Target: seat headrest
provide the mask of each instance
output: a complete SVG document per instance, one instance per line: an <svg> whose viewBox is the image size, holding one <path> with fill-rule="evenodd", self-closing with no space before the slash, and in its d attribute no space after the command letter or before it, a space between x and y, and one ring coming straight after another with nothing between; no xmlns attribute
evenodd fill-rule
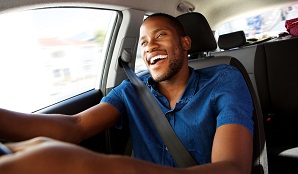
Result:
<svg viewBox="0 0 298 174"><path fill-rule="evenodd" d="M228 50L228 49L240 47L244 45L245 45L246 41L245 33L242 31L236 31L238 32L227 33L229 34L220 35L218 39L218 45L220 49Z"/></svg>
<svg viewBox="0 0 298 174"><path fill-rule="evenodd" d="M213 33L205 17L201 14L196 12L191 12L193 13L186 13L176 17L180 21L184 28L186 35L190 37L192 41L191 49L187 52L190 54L194 53L207 52L215 50L217 47L216 41L214 37Z"/></svg>

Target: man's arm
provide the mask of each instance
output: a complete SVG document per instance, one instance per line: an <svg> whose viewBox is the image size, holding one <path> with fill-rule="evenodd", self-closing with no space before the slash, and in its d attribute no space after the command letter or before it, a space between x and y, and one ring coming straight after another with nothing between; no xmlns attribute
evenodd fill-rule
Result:
<svg viewBox="0 0 298 174"><path fill-rule="evenodd" d="M0 109L0 138L15 141L25 140L39 136L44 136L49 137L63 141L77 143L115 124L120 117L118 110L113 106L109 104L105 103L101 103L84 111L78 114L70 116L71 115L51 114L29 114L16 112Z"/></svg>
<svg viewBox="0 0 298 174"><path fill-rule="evenodd" d="M69 173L75 174L86 173L90 174L95 173L103 173L116 174L120 173L125 174L140 174L138 173L147 174L178 174L182 173L187 174L197 174L201 173L208 174L214 173L229 174L250 174L252 157L252 136L248 129L239 125L224 125L219 127L216 133L213 146L212 159L212 163L186 168L175 168L167 167L123 156L115 155L105 155L92 152L75 145L49 140L46 138L38 138L24 142L9 145L10 149L16 153L14 154L0 157L0 171L8 174L13 173L17 173L26 171L28 173L54 173L58 174Z"/></svg>
<svg viewBox="0 0 298 174"><path fill-rule="evenodd" d="M252 165L253 145L253 137L250 131L245 127L240 125L234 124L227 124L221 126L217 129L213 143L212 154L212 163L222 164L231 169L230 173L235 173L250 174ZM222 171L218 171L218 173L223 173Z"/></svg>

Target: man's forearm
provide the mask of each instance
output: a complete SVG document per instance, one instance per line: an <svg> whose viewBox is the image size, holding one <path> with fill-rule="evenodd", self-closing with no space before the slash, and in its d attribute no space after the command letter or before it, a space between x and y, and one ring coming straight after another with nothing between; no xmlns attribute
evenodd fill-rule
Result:
<svg viewBox="0 0 298 174"><path fill-rule="evenodd" d="M224 174L248 174L250 171L243 171L236 163L230 162L219 162L201 165L196 166L187 168L175 168L163 166L143 161L134 159L129 157L121 156L106 156L104 157L98 157L98 161L94 161L94 166L100 166L104 162L103 168L107 173L112 174L117 174L121 172L123 174L141 174L139 173L146 174L182 174L180 173L187 174L215 174L219 173ZM99 168L98 171L102 171Z"/></svg>
<svg viewBox="0 0 298 174"><path fill-rule="evenodd" d="M208 174L216 173L229 174L247 174L251 171L244 171L237 162L233 162L225 161L213 163L186 168L175 168L163 166L125 156L115 155L107 155L96 153L78 146L49 139L50 138L36 138L34 139L22 142L9 144L8 146L15 154L0 157L0 171L8 174L13 173L42 173L46 174L49 173L62 174L66 173L79 174L83 173L94 174L106 173L113 174L141 174L182 174L180 173L189 174L197 174L201 173Z"/></svg>
<svg viewBox="0 0 298 174"><path fill-rule="evenodd" d="M19 141L28 139L33 138L39 136L45 136L64 141L73 142L79 142L80 138L76 122L74 117L55 114L51 115L47 114L48 115L38 114L28 114L22 113L1 109L0 110L0 138L5 139L12 141Z"/></svg>

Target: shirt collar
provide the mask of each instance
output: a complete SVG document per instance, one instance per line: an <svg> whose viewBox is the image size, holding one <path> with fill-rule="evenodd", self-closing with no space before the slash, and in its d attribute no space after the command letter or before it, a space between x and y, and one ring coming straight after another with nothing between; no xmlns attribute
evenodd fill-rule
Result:
<svg viewBox="0 0 298 174"><path fill-rule="evenodd" d="M175 110L180 110L183 106L189 102L198 90L199 76L200 75L196 72L195 72L193 68L189 67L191 75L189 79L186 87L184 91L177 104L176 105ZM150 75L145 82L146 84L150 89L154 96L163 96L156 90L155 89L157 82L156 83Z"/></svg>
<svg viewBox="0 0 298 174"><path fill-rule="evenodd" d="M189 79L186 87L179 101L178 100L177 108L178 106L178 105L183 104L183 106L191 100L197 91L198 90L199 74L195 72L193 68L189 67L191 75Z"/></svg>

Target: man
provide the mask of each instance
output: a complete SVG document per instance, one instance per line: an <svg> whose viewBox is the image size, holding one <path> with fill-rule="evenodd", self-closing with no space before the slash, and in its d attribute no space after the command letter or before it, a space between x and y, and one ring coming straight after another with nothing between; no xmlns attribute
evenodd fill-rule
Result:
<svg viewBox="0 0 298 174"><path fill-rule="evenodd" d="M123 119L128 119L133 143L134 152L136 159L121 156L97 154L77 146L46 138L37 138L7 146L16 153L0 157L0 171L6 173L69 173L164 173L230 173L250 173L252 158L253 123L251 118L253 110L251 98L246 85L239 71L232 67L225 65L221 65L196 71L188 67L187 52L191 46L191 39L185 35L182 26L175 18L165 14L155 14L147 18L143 23L140 29L140 42L142 49L142 56L147 66L151 76L141 77L145 84L149 87L176 133L193 157L200 165L183 169L175 168L176 164L167 150L135 94L133 85L127 80L113 90L97 105L74 116L22 114L4 110L0 110L0 130L1 136L16 140L27 139L38 136L45 136L64 141L76 143L116 124L119 128ZM10 124L15 124L13 130L9 129Z"/></svg>

